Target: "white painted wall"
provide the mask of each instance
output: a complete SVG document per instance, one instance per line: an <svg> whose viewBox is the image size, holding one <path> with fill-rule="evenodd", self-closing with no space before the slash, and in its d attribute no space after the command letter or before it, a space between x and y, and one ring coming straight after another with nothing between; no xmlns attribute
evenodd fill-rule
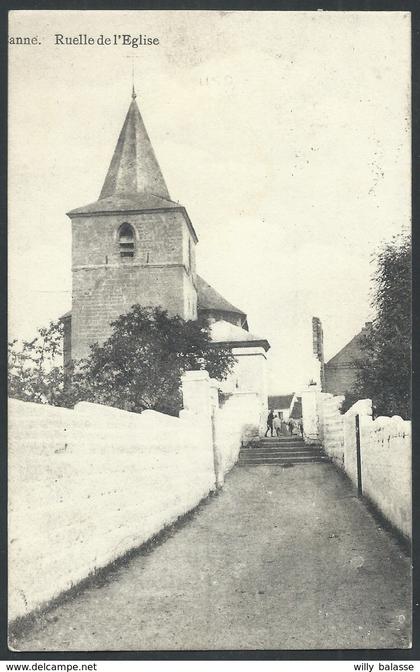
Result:
<svg viewBox="0 0 420 672"><path fill-rule="evenodd" d="M345 414L341 416L343 420L343 437L344 459L344 469L353 482L357 487L357 456L356 433L356 416L359 415L359 422L361 446L365 449L370 442L370 438L369 434L372 417L372 403L370 399L360 400L353 405Z"/></svg>
<svg viewBox="0 0 420 672"><path fill-rule="evenodd" d="M320 431L320 438L325 451L340 468L343 468L344 462L344 424L343 416L339 411L344 400L344 396L335 397L329 394L324 393L320 393L318 399L318 404L320 415L319 429Z"/></svg>
<svg viewBox="0 0 420 672"><path fill-rule="evenodd" d="M319 426L320 422L319 415L319 408L318 398L320 394L318 386L310 386L305 390L303 390L301 394L302 398L302 411L303 433L305 442L311 444L317 444L321 441Z"/></svg>
<svg viewBox="0 0 420 672"><path fill-rule="evenodd" d="M247 408L249 399L253 398L252 405L253 409L257 400L259 407L259 416L257 421L254 416L254 412L252 411L253 422L255 423L255 434L263 435L265 431L268 412L267 362L267 355L263 347L239 347L232 349L232 353L237 360L232 372L225 381L220 384L221 389L226 393L231 394L233 393L242 395L243 403Z"/></svg>
<svg viewBox="0 0 420 672"><path fill-rule="evenodd" d="M216 429L216 445L220 455L221 470L222 474L227 473L237 461L239 453L241 442L246 442L253 438L258 437L258 424L260 420L260 401L257 394L252 393L240 393L230 396L221 407L217 410ZM223 476L220 481L223 482Z"/></svg>
<svg viewBox="0 0 420 672"><path fill-rule="evenodd" d="M338 466L343 469L355 485L358 486L356 442L356 415L359 415L360 437L362 492L376 507L388 521L406 537L411 539L412 511L411 421L403 421L400 417L380 417L372 421L372 400L359 400L344 415L339 412L344 397L319 392L313 388L303 394L303 422L312 430L312 434L305 433L305 442L310 443L315 439L322 443L325 451Z"/></svg>
<svg viewBox="0 0 420 672"><path fill-rule="evenodd" d="M412 496L411 421L404 421L400 416L386 417L380 417L373 421L370 413L359 414L360 424L361 446L361 469L363 494L380 510L386 519L408 538L412 537ZM346 449L346 459L349 475L355 484L357 484L357 469L355 461L355 439L353 444L349 443ZM354 412L352 417L345 416L345 424L354 419ZM356 434L349 428L347 434Z"/></svg>
<svg viewBox="0 0 420 672"><path fill-rule="evenodd" d="M226 473L236 462L242 439L246 436L248 418L253 421L258 409L257 400L231 397L225 407L219 408L216 387L205 371L187 373L183 380L184 408L178 419L152 411L137 414L95 404L80 403L73 410L9 400L9 620L29 613L128 551L140 545L196 506L209 492L222 484Z"/></svg>

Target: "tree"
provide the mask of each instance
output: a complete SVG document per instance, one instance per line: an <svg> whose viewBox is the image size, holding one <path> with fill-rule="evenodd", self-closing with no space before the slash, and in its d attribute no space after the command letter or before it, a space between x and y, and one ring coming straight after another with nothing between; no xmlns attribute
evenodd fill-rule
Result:
<svg viewBox="0 0 420 672"><path fill-rule="evenodd" d="M50 322L48 327L38 329L37 334L31 341L20 341L15 339L8 343L8 390L9 396L25 401L30 401L38 403L46 403L59 406L67 405L64 376L62 362L63 325L60 321Z"/></svg>
<svg viewBox="0 0 420 672"><path fill-rule="evenodd" d="M364 336L362 346L363 354L358 363L358 377L354 392L358 398L371 398L378 415L399 415L405 419L411 418L411 397L410 393L411 371L411 243L409 235L401 234L382 246L375 256L376 270L372 277L373 282L371 304L375 311L375 316L371 327Z"/></svg>
<svg viewBox="0 0 420 672"><path fill-rule="evenodd" d="M67 384L63 385L64 371L60 380L56 370L54 381L51 375L47 378L47 384L58 384L53 395L42 394L29 400L49 402L50 397L62 400L64 405L72 405L78 401L89 401L108 405L130 411L140 412L145 409L152 409L171 414L177 414L182 406L181 375L188 370L206 369L211 377L221 380L225 379L233 367L235 360L229 348L212 343L207 323L200 321L186 321L179 317L169 317L166 311L159 308L146 308L135 304L129 313L122 315L112 323L112 333L101 346L97 342L91 346L89 355L86 359L75 362L67 373ZM23 373L19 371L19 382L28 390ZM34 388L29 391L33 394Z"/></svg>

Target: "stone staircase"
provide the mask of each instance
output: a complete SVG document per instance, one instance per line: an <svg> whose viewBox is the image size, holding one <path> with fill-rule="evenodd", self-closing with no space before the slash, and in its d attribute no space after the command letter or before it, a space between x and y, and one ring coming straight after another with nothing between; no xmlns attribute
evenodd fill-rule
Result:
<svg viewBox="0 0 420 672"><path fill-rule="evenodd" d="M300 437L293 436L283 437L263 438L252 442L246 446L242 446L239 455L238 466L252 466L262 465L295 466L299 464L329 461L321 446L305 444Z"/></svg>

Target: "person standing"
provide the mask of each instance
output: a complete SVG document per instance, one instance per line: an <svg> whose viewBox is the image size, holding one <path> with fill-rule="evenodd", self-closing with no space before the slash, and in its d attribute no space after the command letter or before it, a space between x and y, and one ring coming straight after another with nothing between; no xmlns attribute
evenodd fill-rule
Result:
<svg viewBox="0 0 420 672"><path fill-rule="evenodd" d="M288 424L289 432L291 436L293 433L294 424L292 419L289 419Z"/></svg>
<svg viewBox="0 0 420 672"><path fill-rule="evenodd" d="M304 438L303 427L303 422L301 418L299 421L299 429L301 436L302 440Z"/></svg>
<svg viewBox="0 0 420 672"><path fill-rule="evenodd" d="M267 427L265 435L266 438L269 431L271 432L271 437L273 437L273 423L274 415L272 410L270 410L270 411L267 418Z"/></svg>
<svg viewBox="0 0 420 672"><path fill-rule="evenodd" d="M273 426L275 433L277 437L280 435L281 431L281 421L278 414L274 416L273 422Z"/></svg>

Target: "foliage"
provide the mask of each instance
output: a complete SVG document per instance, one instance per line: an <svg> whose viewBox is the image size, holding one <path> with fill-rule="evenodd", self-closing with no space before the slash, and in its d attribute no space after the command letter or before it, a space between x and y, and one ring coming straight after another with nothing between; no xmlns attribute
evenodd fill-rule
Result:
<svg viewBox="0 0 420 672"><path fill-rule="evenodd" d="M9 396L25 401L29 401L37 403L45 403L62 406L67 404L62 363L63 326L60 321L50 322L48 327L38 329L37 334L31 341L20 341L15 339L8 343L8 390Z"/></svg>
<svg viewBox="0 0 420 672"><path fill-rule="evenodd" d="M377 312L370 328L365 331L362 340L362 356L358 362L358 378L354 391L358 398L372 398L376 415L399 415L405 419L411 418L410 384L411 380L411 242L408 234L393 237L391 242L385 243L375 256L376 268L373 278L372 305Z"/></svg>
<svg viewBox="0 0 420 672"><path fill-rule="evenodd" d="M346 391L344 395L344 400L340 408L340 413L343 414L347 412L355 403L363 397L363 392L356 392L354 389L350 391ZM362 397L359 395L362 394Z"/></svg>
<svg viewBox="0 0 420 672"><path fill-rule="evenodd" d="M91 348L91 353L76 376L77 396L82 392L85 399L133 411L152 409L176 415L182 406L180 383L182 374L189 370L206 369L211 377L221 380L227 376L235 361L229 348L217 346L212 343L207 325L200 321L186 321L177 316L171 317L160 308L145 308L136 304L129 313L121 316L112 324L113 330L111 335L102 345L94 344Z"/></svg>
<svg viewBox="0 0 420 672"><path fill-rule="evenodd" d="M112 323L112 333L102 345L95 343L86 359L76 362L65 372L54 367L48 373L43 361L37 361L37 376L27 372L25 347L20 353L13 347L13 358L22 365L14 366L10 390L11 395L21 399L59 405L71 405L82 400L105 404L126 410L140 412L146 408L177 415L182 405L180 383L182 374L189 370L206 369L211 377L221 380L225 379L236 361L229 348L213 344L207 324L201 321L186 321L179 317L169 317L166 311L159 308L145 308L135 304L128 314L122 315ZM52 335L47 330L43 330L44 342L37 345L50 352ZM26 382L29 374L31 385ZM53 332L57 336L56 325Z"/></svg>

